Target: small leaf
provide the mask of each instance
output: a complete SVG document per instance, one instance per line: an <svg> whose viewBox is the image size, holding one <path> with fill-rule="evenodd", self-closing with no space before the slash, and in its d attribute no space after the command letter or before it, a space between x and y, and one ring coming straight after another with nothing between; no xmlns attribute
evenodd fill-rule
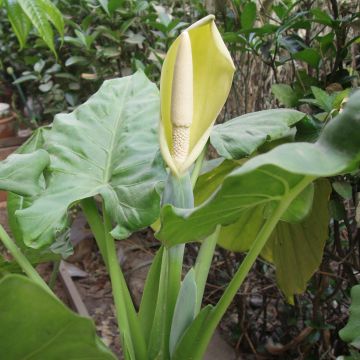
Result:
<svg viewBox="0 0 360 360"><path fill-rule="evenodd" d="M337 181L332 184L332 185L335 191L342 197L347 200L351 199L352 197L352 187L350 183Z"/></svg>
<svg viewBox="0 0 360 360"><path fill-rule="evenodd" d="M6 354L6 360L30 359L92 359L115 360L116 358L97 336L94 324L90 319L81 317L71 311L56 298L24 276L10 275L3 278L0 282L0 329L0 346L2 354Z"/></svg>
<svg viewBox="0 0 360 360"><path fill-rule="evenodd" d="M253 2L250 2L246 3L243 10L241 14L241 23L242 29L248 29L252 28L255 22L256 18L256 9L257 11L256 4Z"/></svg>
<svg viewBox="0 0 360 360"><path fill-rule="evenodd" d="M68 67L77 64L86 64L88 62L87 58L86 58L82 56L70 56L65 62L65 66Z"/></svg>
<svg viewBox="0 0 360 360"><path fill-rule="evenodd" d="M308 48L297 52L292 55L294 59L303 61L310 65L310 66L314 68L318 68L321 60L321 57L318 51L314 49Z"/></svg>
<svg viewBox="0 0 360 360"><path fill-rule="evenodd" d="M333 101L331 96L325 91L315 86L311 86L311 90L318 104L321 109L327 112L331 112L332 110L332 103Z"/></svg>
<svg viewBox="0 0 360 360"><path fill-rule="evenodd" d="M48 92L52 89L53 85L53 81L49 81L49 82L39 85L39 87L38 87L41 92Z"/></svg>
<svg viewBox="0 0 360 360"><path fill-rule="evenodd" d="M339 334L341 339L346 342L349 343L359 349L360 349L360 285L355 285L351 290L351 294L352 302L350 308L350 314L349 319L347 324L344 328L340 330Z"/></svg>
<svg viewBox="0 0 360 360"><path fill-rule="evenodd" d="M282 104L289 108L297 106L298 102L298 97L296 93L291 87L291 86L284 84L273 84L271 88L272 91L277 100Z"/></svg>
<svg viewBox="0 0 360 360"><path fill-rule="evenodd" d="M178 296L176 304L172 321L169 343L170 354L172 355L174 352L178 343L188 327L193 322L195 314L196 301L197 293L197 288L195 280L195 272L193 268L191 268L185 277L182 283Z"/></svg>

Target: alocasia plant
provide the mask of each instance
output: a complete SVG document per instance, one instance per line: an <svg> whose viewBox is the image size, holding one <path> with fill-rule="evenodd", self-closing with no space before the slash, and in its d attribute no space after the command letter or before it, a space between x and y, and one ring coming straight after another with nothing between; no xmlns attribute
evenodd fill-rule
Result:
<svg viewBox="0 0 360 360"><path fill-rule="evenodd" d="M360 162L360 92L353 94L343 112L329 122L316 143L286 143L263 153L265 143L281 139L288 140L294 125L305 117L303 113L290 109L269 110L239 117L212 128L230 90L234 68L233 63L215 25L213 16L208 16L186 29L173 44L164 62L160 91L141 73L105 82L98 92L72 113L57 115L52 128L37 133L16 155L0 165L0 186L23 197L9 205L13 227L18 226L16 238L35 249L46 247L68 227L68 210L76 204L81 206L92 230L111 279L124 358L128 360L202 359L212 334L258 256L262 256L276 265L279 286L288 299L305 287L307 281L319 264L326 236L328 184L323 178L355 169ZM24 255L14 244L1 227L0 237L29 279L14 275L6 276L0 283L0 294L9 294L0 298L0 334L0 349L6 349L7 359L36 358L57 354L67 358L90 358L89 349L100 359L115 358L96 338L91 324L69 313L58 301ZM147 277L139 312L134 305L116 255L114 238L124 238L134 231L153 223L160 215L156 237L162 242ZM233 251L247 251L247 255L217 304L201 308L203 294L216 243ZM29 320L21 319L16 329L10 325L10 319L25 305L20 300L26 287L29 301L46 301L48 305L41 311L33 304L31 322L35 334L48 333L45 349L41 336L10 342L15 330L25 337ZM192 241L202 242L194 267L183 277L183 256L185 244ZM66 332L65 323L82 332L81 340L90 344L87 350L69 336L56 342L56 334ZM204 156L208 139L222 157L205 163ZM158 141L159 122L160 149L169 171L165 169L160 156ZM290 269L287 260L292 258L297 264ZM317 213L321 213L321 221L316 222ZM52 318L57 325L49 326Z"/></svg>

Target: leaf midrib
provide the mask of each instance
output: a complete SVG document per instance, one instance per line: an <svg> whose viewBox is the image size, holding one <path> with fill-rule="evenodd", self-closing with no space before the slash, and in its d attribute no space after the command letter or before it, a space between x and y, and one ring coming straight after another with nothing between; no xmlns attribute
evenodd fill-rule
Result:
<svg viewBox="0 0 360 360"><path fill-rule="evenodd" d="M122 102L120 106L120 110L117 121L116 122L114 131L111 136L111 141L108 153L109 155L107 159L106 164L104 170L104 179L103 177L104 184L108 184L111 177L111 169L116 138L118 133L118 131L122 122L121 119L123 113L125 100L127 99L128 95L128 91L131 79L133 78L129 77L125 87L124 90L124 95L122 98Z"/></svg>

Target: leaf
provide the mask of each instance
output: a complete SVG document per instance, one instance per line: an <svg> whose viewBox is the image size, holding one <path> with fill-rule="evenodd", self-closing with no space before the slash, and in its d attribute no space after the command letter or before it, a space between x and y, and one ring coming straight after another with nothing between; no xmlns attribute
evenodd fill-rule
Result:
<svg viewBox="0 0 360 360"><path fill-rule="evenodd" d="M272 91L274 95L279 102L287 107L293 107L297 106L298 102L298 97L296 93L291 87L291 86L284 84L273 84L271 88Z"/></svg>
<svg viewBox="0 0 360 360"><path fill-rule="evenodd" d="M20 50L25 46L27 37L30 31L31 27L31 22L27 15L23 12L21 7L19 4L18 0L5 0L4 3L10 23L18 40L20 45Z"/></svg>
<svg viewBox="0 0 360 360"><path fill-rule="evenodd" d="M11 155L5 160L0 162L0 189L7 191L15 192L21 195L36 195L41 189L39 183L39 178L43 170L49 163L49 157L45 150L39 150L31 154L21 155L15 154Z"/></svg>
<svg viewBox="0 0 360 360"><path fill-rule="evenodd" d="M159 291L159 282L161 270L162 255L163 251L163 247L161 247L159 251L157 251L155 258L154 258L147 276L141 301L139 312L139 318L141 326L142 327L146 343L148 344L150 336L154 318L157 300L157 296Z"/></svg>
<svg viewBox="0 0 360 360"><path fill-rule="evenodd" d="M297 52L292 55L294 59L303 61L310 65L310 66L314 68L318 68L321 60L321 56L317 50L315 49L308 48Z"/></svg>
<svg viewBox="0 0 360 360"><path fill-rule="evenodd" d="M311 9L310 11L314 17L314 20L319 23L332 27L333 23L333 19L324 11L319 8L313 8L315 9Z"/></svg>
<svg viewBox="0 0 360 360"><path fill-rule="evenodd" d="M106 210L115 222L121 226L122 237L155 221L159 212L159 188L166 175L159 154L157 140L157 130L159 111L159 95L156 86L149 81L142 72L132 76L106 81L96 94L70 114L60 114L55 117L52 128L47 135L45 146L51 157L47 188L29 208L17 212L18 220L24 235L24 242L29 246L36 248L49 244L57 233L67 225L67 209L80 200L100 194L105 204Z"/></svg>
<svg viewBox="0 0 360 360"><path fill-rule="evenodd" d="M215 126L211 133L210 140L212 145L221 156L228 159L238 159L251 154L267 141L271 141L276 140L288 135L290 127L305 117L305 113L290 109L277 109L275 110L266 110L243 115L226 122L226 123Z"/></svg>
<svg viewBox="0 0 360 360"><path fill-rule="evenodd" d="M202 309L198 315L191 324L191 325L185 332L183 336L177 346L173 356L172 355L172 360L189 360L198 359L193 355L196 350L201 338L201 334L207 325L207 320L213 308L211 305L208 305Z"/></svg>
<svg viewBox="0 0 360 360"><path fill-rule="evenodd" d="M226 176L222 184L218 189L209 199L199 206L193 209L178 209L166 204L161 211L161 218L162 226L156 235L166 246L200 240L214 231L217 224L227 225L235 222L244 211L267 205L273 202L286 203L291 194L295 194L298 188L304 186L319 177L331 176L355 168L360 159L360 93L359 90L351 97L343 112L331 121L324 129L316 143L290 143L281 145L266 153L250 159L241 167L236 169Z"/></svg>
<svg viewBox="0 0 360 360"><path fill-rule="evenodd" d="M190 325L193 321L195 316L195 310L197 299L197 286L195 280L195 272L193 268L191 268L186 275L182 283L178 296L172 320L172 322L169 343L170 354L172 355L175 351L176 347L186 330Z"/></svg>
<svg viewBox="0 0 360 360"><path fill-rule="evenodd" d="M241 25L243 29L248 29L252 28L255 22L256 18L256 4L253 2L250 2L246 3L243 10L241 14Z"/></svg>
<svg viewBox="0 0 360 360"><path fill-rule="evenodd" d="M44 10L49 20L54 26L62 38L64 37L64 20L62 15L58 8L49 0L38 0L41 4L41 6Z"/></svg>
<svg viewBox="0 0 360 360"><path fill-rule="evenodd" d="M87 58L86 58L82 56L70 56L65 62L65 66L68 67L77 64L86 64L88 62Z"/></svg>
<svg viewBox="0 0 360 360"><path fill-rule="evenodd" d="M45 262L57 260L61 257L48 249L35 250L25 246L23 239L23 235L15 215L16 211L20 209L24 209L30 206L33 201L33 197L24 197L11 192L7 193L7 206L8 220L12 235L17 245L30 262L34 265ZM42 127L33 132L32 136L19 148L16 151L17 154L28 154L40 149L43 145L46 134L49 131L50 127ZM4 261L0 266L3 272L22 272L22 271L14 260L10 261ZM41 174L39 181L41 191L43 191L45 184L43 176Z"/></svg>
<svg viewBox="0 0 360 360"><path fill-rule="evenodd" d="M53 35L53 31L49 22L47 18L47 7L45 7L42 0L17 0L23 11L27 15L31 22L38 32L40 37L41 37L52 52L56 55L54 44Z"/></svg>
<svg viewBox="0 0 360 360"><path fill-rule="evenodd" d="M90 359L113 360L117 359L104 345L96 335L96 330L92 320L78 316L62 304L58 299L51 295L38 285L25 277L17 275L10 275L3 278L0 282L0 346L2 354L6 354L6 360L31 359Z"/></svg>
<svg viewBox="0 0 360 360"><path fill-rule="evenodd" d="M321 180L315 184L316 187L313 207L309 215L301 223L289 223L284 221L280 221L263 249L262 256L275 265L276 269L276 275L278 286L291 303L293 295L303 293L307 287L307 283L316 270L319 268L322 258L325 243L328 238L328 226L330 218L328 207L329 196L331 192L331 188L327 180Z"/></svg>
<svg viewBox="0 0 360 360"><path fill-rule="evenodd" d="M343 198L348 200L352 198L352 187L350 183L337 181L332 184L332 185L335 191Z"/></svg>
<svg viewBox="0 0 360 360"><path fill-rule="evenodd" d="M351 288L351 296L352 302L350 308L350 314L349 319L347 324L344 328L340 330L339 335L342 340L359 349L360 349L360 285L357 285Z"/></svg>
<svg viewBox="0 0 360 360"><path fill-rule="evenodd" d="M311 86L311 90L320 108L327 112L331 112L333 107L332 108L332 103L333 101L331 96L325 91L317 87L313 86Z"/></svg>

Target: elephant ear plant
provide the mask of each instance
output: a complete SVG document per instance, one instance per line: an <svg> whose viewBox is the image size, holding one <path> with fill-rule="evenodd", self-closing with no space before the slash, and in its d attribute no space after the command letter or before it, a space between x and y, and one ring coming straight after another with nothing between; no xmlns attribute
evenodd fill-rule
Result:
<svg viewBox="0 0 360 360"><path fill-rule="evenodd" d="M343 112L329 122L315 143L286 143L264 153L264 144L279 139L285 142L306 114L290 109L269 110L241 116L221 125L213 126L230 90L234 65L215 25L213 16L209 16L188 27L173 43L164 62L159 91L141 72L125 78L106 81L96 94L72 113L57 115L51 128L38 130L19 152L0 164L0 187L10 192L9 214L18 247L0 226L0 238L26 276L7 274L0 280L0 350L7 360L30 359L112 359L116 358L96 336L92 322L71 312L58 300L35 270L20 248L29 247L35 252L47 251L53 242L67 232L69 227L68 210L77 205L81 206L96 240L111 280L123 354L126 360L202 359L213 333L259 254L276 265L278 285L290 302L293 295L304 290L307 281L319 265L327 232L329 187L325 177L357 169L360 159L360 92L352 94ZM149 225L157 228L156 237L162 242L149 271L139 309L135 308L116 255L115 239L123 239L133 232ZM246 251L247 255L216 305L202 307L202 298L216 243L233 251ZM194 266L183 276L183 256L186 243L195 241L202 243ZM216 160L204 161L208 141L221 156Z"/></svg>

